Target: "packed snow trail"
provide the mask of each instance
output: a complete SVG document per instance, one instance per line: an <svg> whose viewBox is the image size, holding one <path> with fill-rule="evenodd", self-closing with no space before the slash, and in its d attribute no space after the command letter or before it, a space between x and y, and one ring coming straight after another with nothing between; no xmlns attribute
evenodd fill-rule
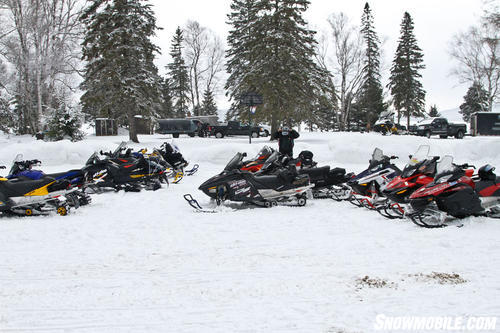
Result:
<svg viewBox="0 0 500 333"><path fill-rule="evenodd" d="M233 204L220 208L220 214L197 214L183 199L183 194L191 193L203 204L210 205L208 197L196 189L200 183L220 171L236 151L246 151L251 156L270 141L258 139L250 147L245 138L208 139L175 139L186 159L201 166L196 174L155 192L145 191L138 193L112 192L93 196L91 205L70 212L67 217L0 218L0 331L93 332L372 332L377 314L401 316L409 315L456 316L500 314L500 241L500 222L487 218L468 218L463 221L465 227L428 230L417 227L410 222L385 219L377 213L332 200L309 200L306 207L277 207L269 209ZM469 162L478 166L487 163L500 167L500 149L497 138L467 138L461 141L404 137L384 137L374 134L304 133L296 142L295 155L305 148L312 151L320 165L329 164L357 172L364 169L375 145L386 153L401 156L398 165L402 166L420 144L430 143L434 155L452 154L457 162ZM0 163L8 166L17 153L43 161L42 170L49 172L81 167L94 150L113 149L121 141L121 137L91 138L79 143L43 143L27 138L1 139ZM163 136L143 136L136 148L160 146ZM458 274L459 278L446 279L432 272Z"/></svg>

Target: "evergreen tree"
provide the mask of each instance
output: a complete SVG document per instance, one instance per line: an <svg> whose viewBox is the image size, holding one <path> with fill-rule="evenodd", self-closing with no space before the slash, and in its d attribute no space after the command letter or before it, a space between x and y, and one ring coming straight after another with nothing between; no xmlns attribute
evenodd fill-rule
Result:
<svg viewBox="0 0 500 333"><path fill-rule="evenodd" d="M227 39L228 47L226 51L226 70L229 75L225 85L225 88L232 103L226 115L226 120L239 119L248 119L248 107L239 104L240 95L248 91L255 91L256 84L256 80L253 75L251 65L253 58L252 50L257 42L257 39L262 31L259 27L260 23L257 16L258 11L257 0L233 0L230 6L231 12L228 16L228 22L231 26Z"/></svg>
<svg viewBox="0 0 500 333"><path fill-rule="evenodd" d="M216 115L217 113L217 106L212 92L210 89L206 89L204 93L203 98L201 110L203 115Z"/></svg>
<svg viewBox="0 0 500 333"><path fill-rule="evenodd" d="M307 120L312 117L310 109L311 103L318 99L326 73L320 69L313 59L315 52L314 31L308 29L302 15L307 9L309 5L309 0L267 0L253 1L233 0L233 12L229 17L229 23L233 26L228 39L229 48L227 52L229 79L227 85L230 96L237 97L239 93L255 89L263 95L265 104L259 108L253 119L270 122L273 131L277 129L278 124L283 123L291 125ZM240 118L245 115L240 112Z"/></svg>
<svg viewBox="0 0 500 333"><path fill-rule="evenodd" d="M0 131L4 131L4 132L8 133L14 130L15 130L15 119L16 121L15 113L11 110L9 100L0 94L0 119L3 119L0 123Z"/></svg>
<svg viewBox="0 0 500 333"><path fill-rule="evenodd" d="M174 37L173 36L170 54L172 58L172 62L167 65L171 94L173 101L173 113L178 118L185 118L189 111L189 78L186 65L182 55L183 33L180 27L177 27Z"/></svg>
<svg viewBox="0 0 500 333"><path fill-rule="evenodd" d="M488 107L489 103L487 91L482 87L481 83L475 81L468 90L464 98L464 103L460 105L459 113L461 113L464 121L469 122L472 114L476 112L484 112L488 111Z"/></svg>
<svg viewBox="0 0 500 333"><path fill-rule="evenodd" d="M431 117L440 117L440 113L439 113L436 105L435 104L431 106L428 114L430 118Z"/></svg>
<svg viewBox="0 0 500 333"><path fill-rule="evenodd" d="M81 124L81 114L75 110L73 110L65 105L66 104L62 104L54 111L52 116L48 123L47 137L54 141L58 141L67 138L73 141L78 141L84 139L84 133L80 130Z"/></svg>
<svg viewBox="0 0 500 333"><path fill-rule="evenodd" d="M157 109L160 98L160 79L153 61L155 53L159 53L159 49L150 40L158 29L151 5L144 0L93 0L84 12L81 18L86 27L85 36L83 43L83 58L86 62L84 78L81 88L85 92L81 98L83 111L95 116L113 117L121 124L128 122L130 140L138 143L134 115L153 115Z"/></svg>
<svg viewBox="0 0 500 333"><path fill-rule="evenodd" d="M363 75L363 83L361 87L361 91L359 101L361 109L361 113L366 123L371 125L378 117L379 114L386 109L383 99L383 91L381 83L381 76L379 71L380 63L380 55L379 46L380 42L373 26L374 21L371 10L368 3L366 3L362 17L362 27L361 31L365 44L365 49Z"/></svg>
<svg viewBox="0 0 500 333"><path fill-rule="evenodd" d="M161 103L160 108L158 112L158 116L161 118L170 118L174 117L174 112L170 87L170 83L168 77L165 77L161 82Z"/></svg>
<svg viewBox="0 0 500 333"><path fill-rule="evenodd" d="M405 11L401 26L401 33L396 52L391 69L391 74L388 85L393 99L394 106L398 112L398 124L400 123L401 115L405 114L407 118L407 125L409 128L411 116L421 116L424 114L425 102L425 92L420 81L421 75L419 71L424 68L422 50L418 47L414 32L414 26L413 21L409 13Z"/></svg>

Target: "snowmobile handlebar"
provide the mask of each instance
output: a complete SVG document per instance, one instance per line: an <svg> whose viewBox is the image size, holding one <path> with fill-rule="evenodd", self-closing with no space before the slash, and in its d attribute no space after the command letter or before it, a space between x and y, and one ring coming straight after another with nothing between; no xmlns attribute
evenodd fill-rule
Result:
<svg viewBox="0 0 500 333"><path fill-rule="evenodd" d="M475 169L477 168L473 165L470 165L466 163L458 166L461 167L459 168L466 169L471 168Z"/></svg>
<svg viewBox="0 0 500 333"><path fill-rule="evenodd" d="M33 165L41 164L41 161L36 159L33 160L19 161L14 162L15 164L24 166L25 167L31 167Z"/></svg>
<svg viewBox="0 0 500 333"><path fill-rule="evenodd" d="M6 167L4 166L0 166L0 169L6 169Z"/></svg>
<svg viewBox="0 0 500 333"><path fill-rule="evenodd" d="M393 159L399 159L399 157L397 156L393 156L395 155L391 156L390 157L391 161Z"/></svg>

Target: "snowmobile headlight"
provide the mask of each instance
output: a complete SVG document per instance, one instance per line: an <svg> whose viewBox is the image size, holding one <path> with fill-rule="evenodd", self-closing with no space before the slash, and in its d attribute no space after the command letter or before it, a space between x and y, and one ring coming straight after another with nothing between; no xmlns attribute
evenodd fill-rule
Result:
<svg viewBox="0 0 500 333"><path fill-rule="evenodd" d="M0 206L3 206L4 204L1 200L0 202Z"/></svg>
<svg viewBox="0 0 500 333"><path fill-rule="evenodd" d="M217 192L216 187L210 187L212 188L208 188L209 193L216 193Z"/></svg>
<svg viewBox="0 0 500 333"><path fill-rule="evenodd" d="M407 191L407 189L404 189L404 190L397 192L397 194L401 194Z"/></svg>
<svg viewBox="0 0 500 333"><path fill-rule="evenodd" d="M369 184L366 183L364 183L359 185L363 186L367 186Z"/></svg>

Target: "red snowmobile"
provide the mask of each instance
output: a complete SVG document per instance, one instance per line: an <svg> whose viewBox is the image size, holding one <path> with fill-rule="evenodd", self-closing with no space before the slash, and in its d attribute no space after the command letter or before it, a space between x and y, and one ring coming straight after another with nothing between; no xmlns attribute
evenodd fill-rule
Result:
<svg viewBox="0 0 500 333"><path fill-rule="evenodd" d="M473 166L468 164L454 165L452 156L445 156L437 165L436 176L432 182L416 191L410 197L410 203L415 212L408 215L415 224L427 228L437 228L447 226L453 219L473 216L486 216L500 218L500 178L494 174L495 168L488 164L480 168L477 176L473 176Z"/></svg>
<svg viewBox="0 0 500 333"><path fill-rule="evenodd" d="M409 199L410 195L420 188L432 182L436 173L436 167L439 156L431 157L428 156L430 147L427 145L421 145L415 154L409 156L410 160L406 165L401 174L392 179L381 191L383 196L387 198L387 201L377 207L377 211L383 216L391 219L404 217L405 211L412 210L409 206Z"/></svg>

